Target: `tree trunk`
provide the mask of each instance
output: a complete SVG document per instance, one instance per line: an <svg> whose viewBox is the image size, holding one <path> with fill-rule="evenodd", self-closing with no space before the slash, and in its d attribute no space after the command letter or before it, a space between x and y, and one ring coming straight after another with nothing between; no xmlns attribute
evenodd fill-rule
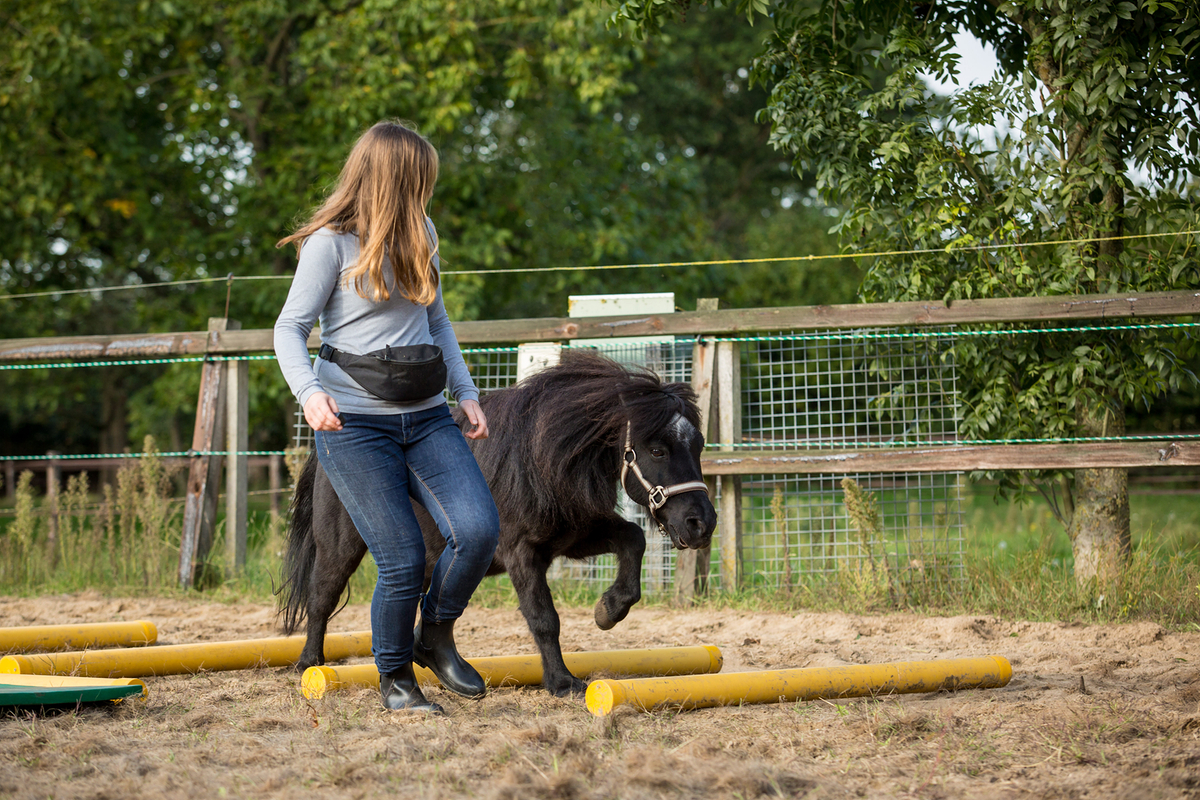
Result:
<svg viewBox="0 0 1200 800"><path fill-rule="evenodd" d="M106 376L101 393L101 415L100 452L115 454L124 452L127 446L127 420L126 393L122 381L115 376ZM107 468L101 471L101 484L116 487L116 468Z"/></svg>
<svg viewBox="0 0 1200 800"><path fill-rule="evenodd" d="M1068 531L1072 542L1075 561L1074 573L1079 586L1086 586L1094 581L1104 584L1120 577L1128 563L1131 551L1130 515L1126 469L1080 469L1075 471L1074 513ZM1097 408L1085 403L1077 409L1078 431L1079 436L1115 436L1124 434L1125 429L1123 408L1115 400L1108 405Z"/></svg>
<svg viewBox="0 0 1200 800"><path fill-rule="evenodd" d="M1075 559L1074 573L1078 585L1107 584L1120 578L1128 564L1131 553L1130 513L1127 469L1082 469L1075 472L1075 507L1069 531ZM1119 436L1125 433L1124 405L1118 395L1105 393L1094 403L1081 393L1076 396L1077 436ZM1099 237L1120 237L1124 232L1124 193L1119 178L1107 182L1099 207L1093 210L1091 233ZM1124 240L1117 238L1097 242L1094 254L1095 282L1091 290L1099 292L1114 291L1110 278L1124 250ZM1099 156L1117 176L1124 173L1123 163L1112 163L1108 153Z"/></svg>

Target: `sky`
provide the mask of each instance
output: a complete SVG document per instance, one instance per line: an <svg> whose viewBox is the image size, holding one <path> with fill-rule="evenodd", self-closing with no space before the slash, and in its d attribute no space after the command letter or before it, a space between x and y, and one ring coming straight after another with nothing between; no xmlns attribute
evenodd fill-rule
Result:
<svg viewBox="0 0 1200 800"><path fill-rule="evenodd" d="M957 84L939 81L931 75L923 76L932 90L941 94L949 94L959 88L988 81L994 74L999 64L993 48L984 44L967 31L961 31L955 36L956 48L960 54L959 73Z"/></svg>
<svg viewBox="0 0 1200 800"><path fill-rule="evenodd" d="M958 78L953 82L941 81L929 74L922 75L929 89L938 94L947 95L970 86L986 83L995 76L999 66L994 48L985 44L967 31L960 31L954 38L957 51L960 57ZM1001 126L987 125L975 126L970 129L971 133L986 142L997 144L1001 131L1012 133L1007 121L1001 121Z"/></svg>

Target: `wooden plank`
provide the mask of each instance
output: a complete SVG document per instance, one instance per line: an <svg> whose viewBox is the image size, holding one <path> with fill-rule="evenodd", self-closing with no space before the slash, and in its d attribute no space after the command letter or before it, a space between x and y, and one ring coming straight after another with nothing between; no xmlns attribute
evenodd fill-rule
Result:
<svg viewBox="0 0 1200 800"><path fill-rule="evenodd" d="M248 456L244 454L248 447L249 403L249 363L244 361L226 363L226 449L230 454L225 457L226 473L226 517L225 528L227 561L232 574L239 574L245 569L247 546L248 502ZM229 319L228 326L241 326L238 322Z"/></svg>
<svg viewBox="0 0 1200 800"><path fill-rule="evenodd" d="M51 459L47 468L46 483L46 503L48 510L47 543L47 553L52 571L58 565L58 540L60 516L59 499L59 492L61 479L60 464L57 458L57 451L48 451L47 456Z"/></svg>
<svg viewBox="0 0 1200 800"><path fill-rule="evenodd" d="M217 507L221 460L220 456L198 455L191 459L185 502L183 526L180 549L179 581L182 588L190 588L203 582L202 568L211 547ZM203 366L192 445L193 450L203 452L215 450L222 438L226 400L224 389L227 362L206 362ZM226 320L222 319L210 319L209 325L214 333L223 332Z"/></svg>
<svg viewBox="0 0 1200 800"><path fill-rule="evenodd" d="M281 455L275 454L268 457L268 478L270 494L270 507L271 521L274 526L282 521L281 504L283 459Z"/></svg>
<svg viewBox="0 0 1200 800"><path fill-rule="evenodd" d="M707 438L710 434L711 410L713 406L714 388L714 373L716 358L716 342L709 339L699 339L693 347L693 367L692 388L696 392L700 423L700 432Z"/></svg>
<svg viewBox="0 0 1200 800"><path fill-rule="evenodd" d="M734 591L740 586L742 537L741 512L741 482L736 473L720 473L720 501L718 511L719 554L721 587L723 591ZM717 346L716 369L718 432L719 441L730 444L741 440L740 348L736 342L719 342ZM732 453L732 445L725 448Z"/></svg>
<svg viewBox="0 0 1200 800"><path fill-rule="evenodd" d="M121 358L163 357L185 355L202 355L205 351L207 334L203 332L182 332L176 333L32 338L0 340L0 362L113 359Z"/></svg>
<svg viewBox="0 0 1200 800"><path fill-rule="evenodd" d="M453 325L460 344L487 344L656 335L750 335L772 331L1038 321L1135 320L1200 314L1200 292L1158 292L1137 294L1071 296L892 303L718 310L649 315L579 318L556 318L458 322ZM0 340L0 362L74 360L265 352L273 351L273 330L267 329L221 332L211 342L203 332L43 338ZM311 350L319 346L319 331L314 330L307 343Z"/></svg>
<svg viewBox="0 0 1200 800"><path fill-rule="evenodd" d="M963 300L949 303L938 301L744 309L596 318L557 318L455 323L455 331L460 342L479 344L515 341L543 341L582 338L606 338L648 335L742 335L784 330L912 326L1029 321L1112 320L1200 314L1200 292L1159 292L1155 293Z"/></svg>
<svg viewBox="0 0 1200 800"><path fill-rule="evenodd" d="M713 365L715 361L716 347L715 343L701 339L691 347L691 387L696 393L696 403L700 409L700 433L705 436L708 431L709 411L713 406ZM707 565L710 550L707 546L700 551L687 550L676 553L676 573L674 573L674 599L681 603L689 603L696 595L696 566L702 562Z"/></svg>
<svg viewBox="0 0 1200 800"><path fill-rule="evenodd" d="M204 355L208 354L225 355L273 350L273 332L270 328L232 331L169 332L165 333L60 337L46 337L0 340L0 362L45 361L76 361ZM308 340L310 348L315 349L320 346L319 330L315 330Z"/></svg>
<svg viewBox="0 0 1200 800"><path fill-rule="evenodd" d="M898 472L953 472L983 470L1110 468L1200 466L1200 440L1173 441L990 445L976 445L824 451L770 451L706 452L702 457L702 468L706 475L726 476L756 474L824 474Z"/></svg>
<svg viewBox="0 0 1200 800"><path fill-rule="evenodd" d="M251 352L274 352L273 329L250 329L225 332L221 337L219 342L214 343L212 352L226 354L237 354ZM320 329L313 327L306 344L310 350L318 350L321 344Z"/></svg>
<svg viewBox="0 0 1200 800"><path fill-rule="evenodd" d="M700 433L707 437L712 403L716 343L701 338L693 345L692 376L691 386L696 393L700 419ZM674 597L677 602L687 604L693 600L697 591L698 574L702 565L704 575L707 579L707 566L710 555L710 547L699 550L681 550L676 555L674 585ZM698 300L697 309L701 311L718 309L718 299L703 298ZM715 487L710 486L709 490L711 497Z"/></svg>

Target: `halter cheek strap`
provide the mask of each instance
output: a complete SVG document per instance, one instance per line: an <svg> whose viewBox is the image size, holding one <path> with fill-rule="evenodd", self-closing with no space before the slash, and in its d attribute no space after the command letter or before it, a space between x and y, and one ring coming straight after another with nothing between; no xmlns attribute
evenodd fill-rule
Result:
<svg viewBox="0 0 1200 800"><path fill-rule="evenodd" d="M622 460L621 485L624 487L627 474L631 471L648 493L648 507L651 517L658 526L660 533L666 534L665 525L657 518L657 511L664 506L670 497L680 494L697 491L708 491L707 485L702 481L693 481L676 484L667 487L652 485L643 475L637 463L636 453L632 446L631 437L631 422L627 421L626 437Z"/></svg>

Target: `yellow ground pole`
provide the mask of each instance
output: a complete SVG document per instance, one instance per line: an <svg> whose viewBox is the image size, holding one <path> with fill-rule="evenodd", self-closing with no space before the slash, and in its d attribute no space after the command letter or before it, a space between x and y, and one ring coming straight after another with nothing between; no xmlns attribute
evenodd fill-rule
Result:
<svg viewBox="0 0 1200 800"><path fill-rule="evenodd" d="M645 710L665 706L688 709L730 705L939 691L943 689L994 688L1006 685L1012 677L1011 664L1001 656L890 663L874 665L851 665L842 667L797 669L627 680L601 680L590 683L586 696L587 706L594 715L605 716L622 704Z"/></svg>
<svg viewBox="0 0 1200 800"><path fill-rule="evenodd" d="M92 647L123 647L138 646L155 643L157 639L157 629L154 623L147 621L134 621L130 622L91 623L0 628L0 653L51 650L78 649Z"/></svg>
<svg viewBox="0 0 1200 800"><path fill-rule="evenodd" d="M634 650L580 652L564 654L564 661L569 671L578 678L601 672L632 675L688 675L718 672L724 663L720 648L713 646L680 647ZM542 665L538 654L467 659L491 687L541 684L542 679ZM310 667L301 678L301 692L307 699L319 699L327 693L351 686L379 686L379 675L374 664L337 667ZM416 667L415 671L419 682L427 684L438 684L436 677L424 668Z"/></svg>
<svg viewBox="0 0 1200 800"><path fill-rule="evenodd" d="M40 674L77 675L91 677L136 677L191 673L203 670L219 671L267 667L290 666L298 660L305 642L303 636L236 641L160 646L132 649L102 650L34 655L17 655L0 658L0 674ZM371 655L371 635L369 631L351 633L329 634L325 637L324 652L327 660L340 660L348 657Z"/></svg>

